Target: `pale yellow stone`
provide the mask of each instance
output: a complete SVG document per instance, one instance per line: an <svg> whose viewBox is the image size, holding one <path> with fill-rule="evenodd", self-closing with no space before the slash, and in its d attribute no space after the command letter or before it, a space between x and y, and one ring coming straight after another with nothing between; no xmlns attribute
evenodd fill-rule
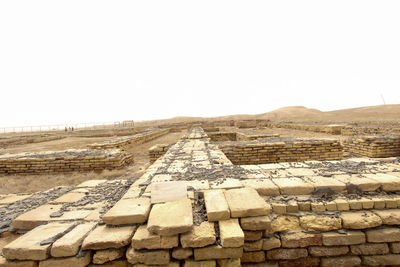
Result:
<svg viewBox="0 0 400 267"><path fill-rule="evenodd" d="M140 263L146 264L149 265L159 265L168 264L170 261L170 255L168 250L141 250L139 251L132 248L128 248L126 253L126 257L129 263L133 264Z"/></svg>
<svg viewBox="0 0 400 267"><path fill-rule="evenodd" d="M329 231L336 230L341 228L341 220L339 217L323 215L305 215L300 217L300 224L303 229L310 231Z"/></svg>
<svg viewBox="0 0 400 267"><path fill-rule="evenodd" d="M149 198L139 198L135 199L122 199L115 204L102 218L105 223L109 225L119 225L134 224L145 223L149 215L151 205Z"/></svg>
<svg viewBox="0 0 400 267"><path fill-rule="evenodd" d="M88 265L91 261L91 252L86 252L84 256L82 257L76 257L56 258L52 258L42 261L40 261L39 266L40 267L52 267L56 266L71 267L83 267Z"/></svg>
<svg viewBox="0 0 400 267"><path fill-rule="evenodd" d="M204 247L208 245L214 244L216 241L216 236L214 227L214 223L211 223L207 221L204 221L206 222L202 222L199 226L193 226L192 230L189 232L181 235L181 243L183 248L192 247Z"/></svg>
<svg viewBox="0 0 400 267"><path fill-rule="evenodd" d="M260 195L271 196L276 196L280 195L279 188L269 179L247 179L242 181L242 184L246 187L254 188Z"/></svg>
<svg viewBox="0 0 400 267"><path fill-rule="evenodd" d="M137 230L134 235L132 239L132 243L131 246L135 249L139 250L140 249L167 249L175 247L177 247L179 243L178 235L170 236L162 236L153 234L148 231L147 226L148 225L141 225Z"/></svg>
<svg viewBox="0 0 400 267"><path fill-rule="evenodd" d="M371 228L376 227L382 224L382 220L380 217L369 211L359 211L357 212L343 212L341 215L343 226L344 228L351 229L360 229Z"/></svg>
<svg viewBox="0 0 400 267"><path fill-rule="evenodd" d="M197 261L215 259L225 259L241 257L243 253L243 247L233 248L225 248L221 246L215 245L211 246L210 246L202 248L195 248L194 251L194 259Z"/></svg>
<svg viewBox="0 0 400 267"><path fill-rule="evenodd" d="M15 219L13 220L12 225L15 229L28 230L30 230L42 224L46 223L51 220L50 214L55 213L53 212L58 212L62 206L63 205L51 205L48 204L40 206L37 208L22 214Z"/></svg>
<svg viewBox="0 0 400 267"><path fill-rule="evenodd" d="M273 179L273 182L279 187L280 191L281 194L290 195L306 195L311 194L314 190L314 186L309 183L306 182L299 178L293 177L289 178L281 178Z"/></svg>
<svg viewBox="0 0 400 267"><path fill-rule="evenodd" d="M96 225L96 223L86 223L75 226L76 227L55 242L53 244L51 248L51 256L56 257L67 257L76 255L78 252L83 240L87 235Z"/></svg>
<svg viewBox="0 0 400 267"><path fill-rule="evenodd" d="M55 237L55 236L63 233L71 228L75 224L69 223L64 224L60 223L52 223L46 225L38 226L38 227L15 240L5 246L2 251L6 258L10 260L44 260L48 258L48 251L51 243L44 245L39 244L44 240Z"/></svg>
<svg viewBox="0 0 400 267"><path fill-rule="evenodd" d="M174 235L187 232L191 230L193 225L192 205L190 199L181 199L181 200L169 202L162 204L155 204L151 210L150 213L147 226L149 231L155 234L162 235Z"/></svg>
<svg viewBox="0 0 400 267"><path fill-rule="evenodd" d="M193 251L192 248L174 248L172 252L172 257L176 259L181 260L187 259L193 255Z"/></svg>
<svg viewBox="0 0 400 267"><path fill-rule="evenodd" d="M255 189L249 188L242 188L238 189L233 189L225 191L225 196L228 204L231 211L231 217L245 217L266 215L270 213L270 207L259 195ZM251 205L248 204L251 203Z"/></svg>
<svg viewBox="0 0 400 267"><path fill-rule="evenodd" d="M222 247L239 247L243 246L244 242L244 234L239 224L238 219L231 219L227 220L219 221L219 226L221 242Z"/></svg>
<svg viewBox="0 0 400 267"><path fill-rule="evenodd" d="M222 190L210 190L204 192L204 198L207 212L207 216L209 221L214 221L225 220L230 218L230 212L228 204L226 201L225 196Z"/></svg>
<svg viewBox="0 0 400 267"><path fill-rule="evenodd" d="M267 237L263 239L263 244L262 249L265 250L270 250L272 249L281 247L281 240L278 238L274 236L270 236L272 237Z"/></svg>
<svg viewBox="0 0 400 267"><path fill-rule="evenodd" d="M294 231L299 229L299 219L295 216L279 216L271 221L271 229L272 233L277 232L287 232Z"/></svg>
<svg viewBox="0 0 400 267"><path fill-rule="evenodd" d="M271 227L271 218L268 216L257 216L255 217L240 218L240 223L243 230L250 230L254 231L259 230L265 230Z"/></svg>
<svg viewBox="0 0 400 267"><path fill-rule="evenodd" d="M93 263L96 264L103 264L107 262L114 261L112 260L118 259L124 256L125 252L123 248L118 248L120 249L113 249L99 250L95 251L94 255L93 256Z"/></svg>
<svg viewBox="0 0 400 267"><path fill-rule="evenodd" d="M98 250L112 248L118 248L123 247L129 244L134 233L136 229L136 226L109 227L105 225L101 225L96 227L84 240L82 245L82 249L87 250L89 249L94 250Z"/></svg>

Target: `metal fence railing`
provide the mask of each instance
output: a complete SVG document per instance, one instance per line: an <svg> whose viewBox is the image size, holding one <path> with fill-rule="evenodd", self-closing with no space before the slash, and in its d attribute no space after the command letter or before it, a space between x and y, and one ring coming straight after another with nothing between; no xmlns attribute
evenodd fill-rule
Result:
<svg viewBox="0 0 400 267"><path fill-rule="evenodd" d="M0 127L0 133L13 133L34 132L48 132L55 131L90 130L99 129L97 130L106 129L122 128L129 127L133 127L134 124L133 121L125 121L121 122L107 122L85 123L71 123L52 125L27 126L4 127Z"/></svg>

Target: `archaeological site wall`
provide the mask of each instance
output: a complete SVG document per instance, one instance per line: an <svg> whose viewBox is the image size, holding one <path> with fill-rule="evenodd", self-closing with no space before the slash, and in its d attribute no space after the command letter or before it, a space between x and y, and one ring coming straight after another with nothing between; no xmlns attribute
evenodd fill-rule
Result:
<svg viewBox="0 0 400 267"><path fill-rule="evenodd" d="M149 141L166 134L169 133L169 129L155 129L157 130L153 130L137 134L130 136L126 136L119 138L117 138L98 143L96 143L88 145L89 148L94 149L110 149L123 148L126 146L133 144L141 144Z"/></svg>
<svg viewBox="0 0 400 267"><path fill-rule="evenodd" d="M24 230L28 232L5 246L0 257L0 266L177 266L193 267L204 266L255 266L374 266L399 265L400 258L400 165L397 159L382 161L360 158L332 161L312 161L246 165L234 165L200 128L194 128L152 164L140 178L126 181L88 181L74 188L70 188L62 195L32 208L27 207L33 196L13 202L9 200L14 196L0 196L0 233L9 231Z"/></svg>
<svg viewBox="0 0 400 267"><path fill-rule="evenodd" d="M396 126L397 127L387 126L354 126L350 125L352 126L346 126L342 128L341 134L346 136L367 135L373 135L392 134L399 134L400 132L400 127Z"/></svg>
<svg viewBox="0 0 400 267"><path fill-rule="evenodd" d="M379 135L381 136L371 136L353 137L343 141L342 144L345 151L359 155L365 156L373 158L394 157L400 156L400 135L389 135L385 136Z"/></svg>
<svg viewBox="0 0 400 267"><path fill-rule="evenodd" d="M245 164L257 164L283 162L314 160L335 160L342 159L343 153L341 145L338 140L323 140L325 139L317 140L294 140L282 138L268 138L264 139L259 139L258 141L242 142L226 142L218 143L220 148L232 162L232 163L240 165Z"/></svg>
<svg viewBox="0 0 400 267"><path fill-rule="evenodd" d="M0 155L0 174L34 174L57 173L71 172L76 171L80 172L97 171L105 169L110 170L120 168L133 162L133 154L125 153L118 150L104 150L104 151L84 149L75 149L77 150L53 151L34 153L8 154Z"/></svg>
<svg viewBox="0 0 400 267"><path fill-rule="evenodd" d="M171 145L165 144L158 144L150 148L148 152L149 156L150 163L154 163L155 161L166 153Z"/></svg>
<svg viewBox="0 0 400 267"><path fill-rule="evenodd" d="M37 143L50 141L57 140L65 138L65 136L53 135L28 135L24 136L18 136L14 137L2 138L0 140L0 148L4 148L15 145L19 145L33 143Z"/></svg>
<svg viewBox="0 0 400 267"><path fill-rule="evenodd" d="M317 132L327 133L329 134L340 135L343 127L345 126L343 125L318 125L314 124L310 125L306 124L290 123L280 123L268 122L268 127L275 128L283 128L299 130Z"/></svg>

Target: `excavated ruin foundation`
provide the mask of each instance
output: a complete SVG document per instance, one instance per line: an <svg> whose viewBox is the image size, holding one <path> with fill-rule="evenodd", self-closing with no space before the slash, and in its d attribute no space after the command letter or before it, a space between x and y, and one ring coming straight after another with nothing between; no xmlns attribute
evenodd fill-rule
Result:
<svg viewBox="0 0 400 267"><path fill-rule="evenodd" d="M120 181L88 181L74 188L62 188L43 194L44 201L36 194L30 196L6 195L0 199L0 233L4 236L11 232L25 233L4 247L0 259L0 266L218 266L373 266L396 265L400 264L400 165L396 159L381 161L364 158L328 161L309 161L276 163L252 165L234 165L216 144L212 143L201 128L194 128L149 167L143 176L136 180Z"/></svg>

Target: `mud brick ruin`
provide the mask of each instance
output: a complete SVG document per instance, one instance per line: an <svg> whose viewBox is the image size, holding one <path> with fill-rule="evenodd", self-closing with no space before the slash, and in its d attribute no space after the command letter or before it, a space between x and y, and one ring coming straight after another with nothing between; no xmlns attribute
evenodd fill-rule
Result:
<svg viewBox="0 0 400 267"><path fill-rule="evenodd" d="M337 160L303 160L299 156L294 162L254 163L243 165L241 161L233 162L223 147L227 145L237 146L233 141L213 142L201 127L195 127L157 159L139 179L106 181L102 180L87 181L75 187L62 187L31 195L2 195L0 201L0 233L19 232L24 234L4 247L0 256L0 266L187 266L373 266L396 265L400 264L400 166L397 158L385 159L354 158ZM279 145L286 149L295 147L295 142L299 143L299 149L312 146L314 141L321 154L335 152L340 142L292 140L281 139ZM244 141L244 151L254 151L253 147L277 145L262 138L251 141Z"/></svg>
<svg viewBox="0 0 400 267"><path fill-rule="evenodd" d="M384 136L365 136L349 138L349 139L345 141L343 145L345 150L359 155L376 158L383 157L391 157L400 155L400 135L390 135Z"/></svg>
<svg viewBox="0 0 400 267"><path fill-rule="evenodd" d="M165 144L157 144L149 149L148 154L149 152L149 157L150 163L154 163L157 159L164 155L168 150L170 146L171 145Z"/></svg>
<svg viewBox="0 0 400 267"><path fill-rule="evenodd" d="M0 155L0 174L33 174L54 173L78 171L84 172L101 170L106 169L113 169L120 168L133 161L133 155L116 150L101 150L103 151L84 149L69 149L71 150L28 153L14 154L8 154Z"/></svg>

